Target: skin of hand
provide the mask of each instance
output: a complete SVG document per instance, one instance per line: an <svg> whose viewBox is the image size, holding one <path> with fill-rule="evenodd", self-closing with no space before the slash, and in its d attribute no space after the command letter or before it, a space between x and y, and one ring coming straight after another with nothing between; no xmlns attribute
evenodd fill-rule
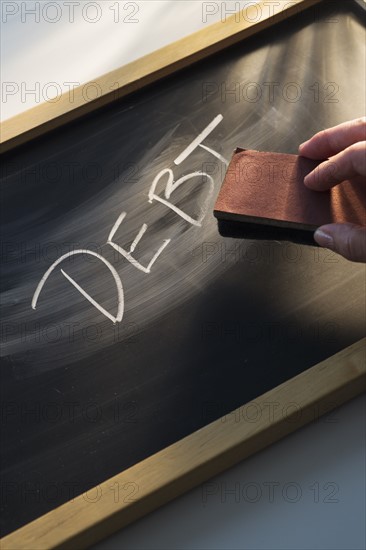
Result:
<svg viewBox="0 0 366 550"><path fill-rule="evenodd" d="M343 123L315 134L312 138L300 145L299 150L299 155L318 160L329 159L322 163L304 179L305 185L314 190L323 191L329 189L347 179L357 185L366 185L366 117L364 117ZM347 223L342 224L328 224L317 229L314 236L317 243L321 246L331 249L349 260L357 262L366 262L366 227Z"/></svg>

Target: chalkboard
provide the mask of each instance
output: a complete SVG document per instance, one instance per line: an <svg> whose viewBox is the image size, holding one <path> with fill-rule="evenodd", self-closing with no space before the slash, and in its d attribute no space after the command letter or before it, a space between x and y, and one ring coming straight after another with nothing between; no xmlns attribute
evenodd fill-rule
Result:
<svg viewBox="0 0 366 550"><path fill-rule="evenodd" d="M2 171L2 339L1 376L2 407L2 531L4 547L83 547L231 464L362 391L363 359L360 345L365 323L365 268L320 248L285 241L225 238L219 234L212 210L229 159L235 147L295 153L299 144L320 129L362 115L365 109L364 11L357 3L309 2L317 6L267 28L230 47L5 153ZM159 498L143 493L150 477L162 476ZM122 485L110 483L107 505L99 488L118 474L124 474ZM190 442L192 457L199 449L205 460L191 464L185 442ZM215 439L218 432L227 441L220 449ZM66 510L65 522L53 515L59 510ZM120 506L125 516L115 515Z"/></svg>

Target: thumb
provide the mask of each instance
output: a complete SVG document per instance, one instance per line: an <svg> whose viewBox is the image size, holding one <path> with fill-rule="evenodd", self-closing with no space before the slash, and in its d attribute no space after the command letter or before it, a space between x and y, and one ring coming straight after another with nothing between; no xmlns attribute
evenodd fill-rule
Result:
<svg viewBox="0 0 366 550"><path fill-rule="evenodd" d="M332 250L349 260L357 262L366 262L366 227L365 227L347 223L343 224L331 224L322 226L316 230L314 237L315 241L321 246Z"/></svg>

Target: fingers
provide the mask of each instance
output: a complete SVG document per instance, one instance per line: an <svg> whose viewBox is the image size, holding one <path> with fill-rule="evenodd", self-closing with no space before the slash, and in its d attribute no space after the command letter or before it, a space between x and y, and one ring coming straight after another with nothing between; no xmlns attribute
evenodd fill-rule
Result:
<svg viewBox="0 0 366 550"><path fill-rule="evenodd" d="M350 179L356 182L366 175L366 118L359 118L320 132L299 147L299 154L306 157L319 160L328 159L322 163L303 180L309 188L320 191L324 191L344 181ZM359 262L366 262L366 227L346 223L344 224L331 224L320 227L314 234L315 241L321 246L331 249L349 260Z"/></svg>
<svg viewBox="0 0 366 550"><path fill-rule="evenodd" d="M305 177L304 182L306 186L314 190L323 191L332 187L345 180L354 178L358 176L366 176L366 141L351 145L343 151L335 155L330 159L320 164L318 167Z"/></svg>
<svg viewBox="0 0 366 550"><path fill-rule="evenodd" d="M299 147L299 154L309 158L323 160L335 155L344 149L357 142L366 140L366 117L364 117L343 123L334 127L320 132L316 134L310 139Z"/></svg>
<svg viewBox="0 0 366 550"><path fill-rule="evenodd" d="M366 227L359 226L347 223L348 224L331 224L320 227L315 233L314 236L315 241L321 246L332 250L349 260L356 262L366 262Z"/></svg>

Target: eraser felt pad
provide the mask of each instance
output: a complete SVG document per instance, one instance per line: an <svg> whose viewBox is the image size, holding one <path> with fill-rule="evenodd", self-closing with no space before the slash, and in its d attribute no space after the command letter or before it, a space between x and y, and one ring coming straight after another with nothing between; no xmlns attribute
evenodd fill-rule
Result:
<svg viewBox="0 0 366 550"><path fill-rule="evenodd" d="M220 220L281 227L312 231L323 224L349 222L365 226L366 189L364 185L356 186L347 180L327 191L322 192L311 190L304 185L304 177L318 166L320 162L296 155L248 150L237 148L232 158L214 208L214 214Z"/></svg>

